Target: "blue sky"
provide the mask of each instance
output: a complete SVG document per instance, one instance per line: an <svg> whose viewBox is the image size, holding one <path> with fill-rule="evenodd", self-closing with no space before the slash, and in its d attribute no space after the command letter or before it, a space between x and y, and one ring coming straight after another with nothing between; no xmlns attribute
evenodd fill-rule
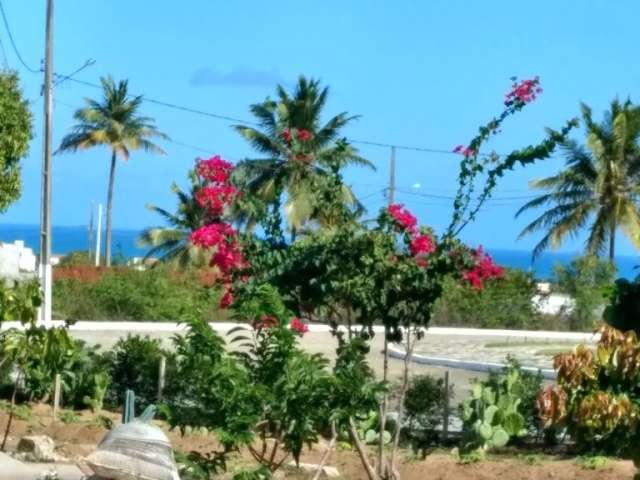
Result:
<svg viewBox="0 0 640 480"><path fill-rule="evenodd" d="M512 75L523 78L539 75L545 91L538 101L510 121L490 147L500 152L540 141L545 126L557 128L577 113L580 100L590 104L598 118L614 96L638 98L640 67L637 54L637 20L640 16L640 2L629 1L537 2L440 0L420 1L326 0L322 2L190 0L179 5L172 1L80 0L57 0L55 15L55 72L70 73L91 57L97 62L76 78L96 83L102 74L129 79L131 92L219 114L249 119L248 106L273 93L275 83L291 84L299 74L319 77L332 88L327 115L345 111L362 116L345 132L349 138L448 150L471 139L479 125L498 112ZM157 218L144 207L149 202L173 209L171 182L185 183L185 174L201 151L177 144L188 144L236 160L253 154L227 122L145 103L144 113L156 118L158 127L178 143L165 143L166 157L137 153L118 166L113 223L120 228L139 228L159 223ZM418 214L420 221L443 229L450 216L450 201L415 194L453 196L459 159L452 155L398 150L397 155L398 199ZM90 202L105 202L109 152L97 150L54 157L53 220L55 225L86 225ZM19 63L2 28L0 34L9 66L20 71L26 96L33 100L36 136L24 165L24 195L1 219L1 223L38 223L40 187L42 100L39 96L41 76L26 72ZM464 240L494 248L531 249L535 236L516 242L516 235L531 217L513 220L518 201L494 201L463 234ZM37 68L43 55L45 1L7 0L3 2L18 48L29 64ZM388 149L361 145L361 153L379 166L376 172L349 170L347 179L372 211L386 202L381 192L388 180ZM56 146L72 124L73 107L82 105L82 98L99 94L92 88L66 81L55 90L54 139ZM563 162L557 157L505 177L495 194L496 198L529 195L528 180L556 172ZM584 240L580 237L563 245L563 251L577 251ZM620 254L633 254L633 248L621 237Z"/></svg>

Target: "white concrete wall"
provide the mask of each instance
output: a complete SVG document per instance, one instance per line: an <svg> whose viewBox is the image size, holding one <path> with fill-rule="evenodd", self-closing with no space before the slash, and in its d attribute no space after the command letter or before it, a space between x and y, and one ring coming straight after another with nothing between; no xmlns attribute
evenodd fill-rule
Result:
<svg viewBox="0 0 640 480"><path fill-rule="evenodd" d="M23 241L16 241L13 243L0 243L0 279L18 280L34 276L37 272L37 264L36 257L32 249L25 247Z"/></svg>

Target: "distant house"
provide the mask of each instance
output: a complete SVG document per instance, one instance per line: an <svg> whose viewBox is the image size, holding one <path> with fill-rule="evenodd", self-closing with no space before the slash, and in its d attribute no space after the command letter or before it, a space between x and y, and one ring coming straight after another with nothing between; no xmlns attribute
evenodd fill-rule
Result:
<svg viewBox="0 0 640 480"><path fill-rule="evenodd" d="M532 300L535 307L540 313L553 315L561 313L570 313L574 306L574 300L568 295L560 293L552 293L551 284L547 282L542 282L537 285L539 294L534 296Z"/></svg>
<svg viewBox="0 0 640 480"><path fill-rule="evenodd" d="M16 241L13 243L4 243L0 242L0 279L16 281L28 278L33 278L37 273L37 260L33 250L25 246L23 241Z"/></svg>

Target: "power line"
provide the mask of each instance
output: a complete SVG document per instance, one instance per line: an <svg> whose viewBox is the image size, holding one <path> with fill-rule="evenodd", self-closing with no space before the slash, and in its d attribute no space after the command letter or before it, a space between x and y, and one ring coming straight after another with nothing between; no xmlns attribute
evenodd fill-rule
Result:
<svg viewBox="0 0 640 480"><path fill-rule="evenodd" d="M186 112L200 115L227 121L235 122L248 125L258 126L257 123L229 116L218 114L184 106L143 96L143 100L147 102ZM102 89L100 85L90 82L73 78L68 78L70 81L95 88Z"/></svg>
<svg viewBox="0 0 640 480"><path fill-rule="evenodd" d="M84 64L71 73L65 76L57 75L59 74L54 74L54 75L59 78L54 82L54 86L56 86L64 82L64 81L72 79L72 77L86 68L94 65L96 61L92 59L88 59Z"/></svg>
<svg viewBox="0 0 640 480"><path fill-rule="evenodd" d="M435 199L455 200L454 196L441 195L416 192L414 192L407 190L397 190L400 192L405 194L423 197ZM495 197L490 198L489 201L508 201L529 200L537 197L540 195L525 195L521 196Z"/></svg>
<svg viewBox="0 0 640 480"><path fill-rule="evenodd" d="M256 122L230 116L219 114L172 103L143 96L143 100L149 103L155 104L169 108L212 118L218 119L250 126L261 126ZM412 151L436 154L446 154L460 157L460 154L451 150L439 149L425 147L402 145L348 138L351 143L386 148L395 148L399 150ZM90 82L73 78L69 78L70 81L83 85L99 89L103 89L100 85ZM508 155L504 154L481 152L482 155L496 155L499 157L504 157ZM553 159L559 157L549 157Z"/></svg>
<svg viewBox="0 0 640 480"><path fill-rule="evenodd" d="M41 70L31 68L24 60L19 51L12 35L2 2L1 0L0 1L0 12L2 16L4 24L14 51L21 64L23 65L25 69L32 73L40 73Z"/></svg>

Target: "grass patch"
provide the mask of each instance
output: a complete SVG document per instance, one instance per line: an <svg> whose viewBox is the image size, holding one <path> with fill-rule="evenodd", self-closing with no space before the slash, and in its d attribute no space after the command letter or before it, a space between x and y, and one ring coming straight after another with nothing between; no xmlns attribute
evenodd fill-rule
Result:
<svg viewBox="0 0 640 480"><path fill-rule="evenodd" d="M81 421L81 417L78 414L71 410L63 410L59 412L58 418L65 424L79 423Z"/></svg>
<svg viewBox="0 0 640 480"><path fill-rule="evenodd" d="M484 348L499 348L522 347L542 347L571 349L575 347L576 343L565 342L535 341L525 341L518 340L514 341L501 341L487 342L484 346Z"/></svg>
<svg viewBox="0 0 640 480"><path fill-rule="evenodd" d="M536 356L553 356L564 353L570 352L572 350L565 348L549 348L545 349L538 350L533 354Z"/></svg>
<svg viewBox="0 0 640 480"><path fill-rule="evenodd" d="M529 466L538 466L542 464L544 460L544 456L540 454L521 454L516 457L519 462Z"/></svg>
<svg viewBox="0 0 640 480"><path fill-rule="evenodd" d="M28 405L24 404L19 404L14 406L14 417L19 420L30 422L33 416L31 409ZM0 410L9 413L11 410L11 406L9 402L2 400L0 403Z"/></svg>
<svg viewBox="0 0 640 480"><path fill-rule="evenodd" d="M580 466L585 469L594 470L599 470L607 467L610 463L610 459L608 457L597 455L592 456L581 456L576 459L576 463Z"/></svg>

